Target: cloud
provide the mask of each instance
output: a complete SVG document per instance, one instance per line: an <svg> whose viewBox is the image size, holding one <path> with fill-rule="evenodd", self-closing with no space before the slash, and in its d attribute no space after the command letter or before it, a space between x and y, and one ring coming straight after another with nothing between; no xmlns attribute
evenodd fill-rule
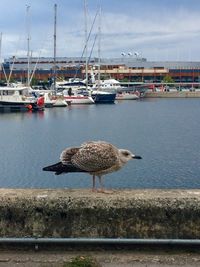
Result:
<svg viewBox="0 0 200 267"><path fill-rule="evenodd" d="M185 6L187 1L180 1L174 0L172 5L167 1L146 1L142 0L137 2L127 0L124 4L120 1L114 0L115 6L112 0L106 1L102 0L104 6L104 10L102 14L102 29L101 44L102 56L111 57L116 57L120 55L121 51L140 51L143 56L152 59L152 51L158 50L156 58L165 59L167 52L170 59L176 58L177 48L181 59L186 59L186 50L190 51L191 58L198 59L199 49L197 44L200 42L199 32L200 18L198 12L191 8L196 5ZM57 56L81 56L83 49L85 40L84 25L83 0L75 0L70 3L68 1L58 0L57 33ZM26 0L20 0L12 1L10 0L0 0L0 10L4 10L0 17L0 25L2 25L3 39L2 52L2 56L5 57L18 53L18 56L23 54L26 55L27 42L26 13ZM30 21L31 38L30 45L34 55L39 54L42 56L53 56L54 0L33 1L29 0L31 2ZM88 1L89 12L88 21L88 31L95 15L97 3L94 1ZM89 51L93 44L94 37L98 30L98 20L97 19L88 48ZM97 44L96 44L93 55L97 56ZM8 8L11 3L12 9Z"/></svg>
<svg viewBox="0 0 200 267"><path fill-rule="evenodd" d="M152 54L149 52L156 48L166 50L172 48L173 50L180 46L180 50L190 49L194 45L193 42L200 41L199 34L200 17L196 12L189 13L184 10L179 11L163 16L160 14L152 14L148 17L141 19L135 16L132 17L124 14L119 15L119 14L106 13L105 15L106 19L104 21L106 22L102 30L103 34L102 42L103 44L104 50L114 55L116 51L119 55L119 50L124 50L131 51L132 49L139 50L143 49L143 54Z"/></svg>

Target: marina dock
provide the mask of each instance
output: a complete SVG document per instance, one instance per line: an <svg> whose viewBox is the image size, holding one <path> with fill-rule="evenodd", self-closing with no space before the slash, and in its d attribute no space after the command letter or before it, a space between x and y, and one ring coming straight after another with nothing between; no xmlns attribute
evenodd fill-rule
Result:
<svg viewBox="0 0 200 267"><path fill-rule="evenodd" d="M159 91L145 92L145 93L144 97L149 98L200 98L200 90L196 91L168 91L170 92L164 91Z"/></svg>

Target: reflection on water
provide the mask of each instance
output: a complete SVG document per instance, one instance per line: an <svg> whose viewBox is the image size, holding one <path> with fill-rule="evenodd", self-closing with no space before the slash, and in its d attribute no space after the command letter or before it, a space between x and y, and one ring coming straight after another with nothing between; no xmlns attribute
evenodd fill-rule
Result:
<svg viewBox="0 0 200 267"><path fill-rule="evenodd" d="M145 99L141 101L126 101L111 105L81 105L59 108L47 109L43 112L31 113L6 113L0 114L0 166L1 170L0 187L47 187L51 188L68 187L91 187L91 178L86 174L69 174L58 176L42 171L42 167L59 161L59 155L64 147L80 145L83 141L94 140L104 140L112 143L122 148L127 148L144 158L140 161L129 162L121 171L105 176L105 183L107 187L124 188L200 188L200 174L200 144L199 140L200 124L200 104L198 99Z"/></svg>

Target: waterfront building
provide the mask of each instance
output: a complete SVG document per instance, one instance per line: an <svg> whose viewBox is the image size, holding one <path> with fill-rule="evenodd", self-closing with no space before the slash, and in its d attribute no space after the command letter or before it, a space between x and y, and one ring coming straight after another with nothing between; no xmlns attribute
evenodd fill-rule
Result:
<svg viewBox="0 0 200 267"><path fill-rule="evenodd" d="M101 77L110 78L114 78L121 81L136 82L161 82L166 76L170 76L175 82L186 82L191 83L200 82L200 62L196 61L188 62L190 61L148 61L147 59L138 57L122 57L118 58L101 58L101 65L100 69ZM56 60L56 69L57 77L66 79L75 77L84 79L85 75L85 58L75 57L58 57ZM38 60L38 58L32 58L30 64L30 71L34 71L34 78L41 80L53 78L53 73L54 59L50 57L43 57ZM13 57L4 60L3 66L8 76L12 68L12 78L23 81L27 78L27 58L17 58ZM98 58L90 58L89 67L89 74L91 70L95 73L98 68ZM0 75L1 80L5 78L2 69Z"/></svg>

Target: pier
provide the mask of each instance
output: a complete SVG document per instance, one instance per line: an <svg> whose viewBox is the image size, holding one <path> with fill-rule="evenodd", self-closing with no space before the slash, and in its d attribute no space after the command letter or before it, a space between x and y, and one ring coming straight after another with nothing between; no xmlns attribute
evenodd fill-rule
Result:
<svg viewBox="0 0 200 267"><path fill-rule="evenodd" d="M159 91L145 92L145 93L144 97L149 98L200 98L200 90L196 91L171 91L171 92L163 91L157 92Z"/></svg>
<svg viewBox="0 0 200 267"><path fill-rule="evenodd" d="M183 266L187 267L198 266L200 260L200 256L198 252L200 241L200 190L159 190L155 189L141 190L113 190L111 194L95 193L88 189L0 189L0 266L15 266L38 267L42 266L63 267L74 258L78 256L94 258L101 267L116 267L123 266L128 267Z"/></svg>
<svg viewBox="0 0 200 267"><path fill-rule="evenodd" d="M117 190L110 194L96 193L86 190L79 190L61 189L57 190L37 189L0 189L0 238L19 238L100 238L158 239L200 239L200 190Z"/></svg>

